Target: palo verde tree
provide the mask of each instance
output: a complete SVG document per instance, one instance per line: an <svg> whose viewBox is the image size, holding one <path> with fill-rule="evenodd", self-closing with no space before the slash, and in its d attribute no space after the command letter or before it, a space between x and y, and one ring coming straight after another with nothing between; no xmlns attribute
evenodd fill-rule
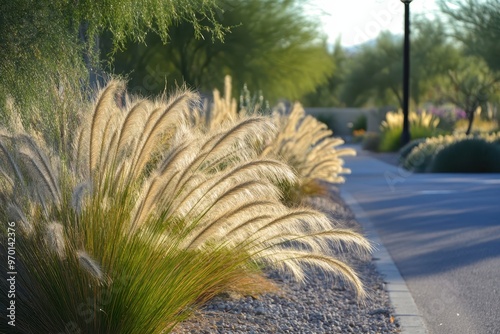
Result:
<svg viewBox="0 0 500 334"><path fill-rule="evenodd" d="M441 90L444 98L461 108L466 112L468 120L468 126L466 131L466 135L470 134L476 111L479 107L485 106L495 95L499 87L500 79L500 75L492 71L488 66L484 60L478 57L466 57L460 63L456 70L450 71L447 78L444 82Z"/></svg>
<svg viewBox="0 0 500 334"><path fill-rule="evenodd" d="M401 62L402 56L400 38L386 32L381 34L377 39L374 45L368 44L364 45L352 56L344 83L342 97L346 104L350 106L361 106L370 103L375 103L389 105L402 104L402 99L400 89L402 72L401 71L402 64Z"/></svg>
<svg viewBox="0 0 500 334"><path fill-rule="evenodd" d="M267 99L273 100L283 97L293 99L301 97L305 93L314 90L317 85L325 81L328 73L332 71L332 63L318 29L317 23L303 13L300 0L278 0L274 1L260 0L226 0L225 4L227 8L220 21L223 26L231 28L231 33L226 35L223 41L211 38L210 34L203 32L200 37L193 33L193 25L181 23L172 27L169 32L171 37L165 45L157 35L151 34L145 38L146 45L139 43L126 44L123 52L115 53L113 65L116 73L129 74L131 86L149 93L154 93L162 90L166 81L168 86L184 83L202 91L210 91L215 86L222 86L224 75L228 74L232 76L234 89L241 89L246 83L249 90L255 92L261 90Z"/></svg>
<svg viewBox="0 0 500 334"><path fill-rule="evenodd" d="M301 103L307 107L330 107L334 106L341 107L345 105L341 99L340 94L343 82L344 82L347 71L349 59L348 54L342 46L339 38L335 44L332 51L329 53L333 63L333 70L330 72L326 82L316 87L314 91L301 98Z"/></svg>
<svg viewBox="0 0 500 334"><path fill-rule="evenodd" d="M43 133L56 146L65 145L68 127L76 123L73 110L81 107L81 103L85 101L89 86L96 84L99 64L97 50L99 36L105 30L110 32L113 47L118 48L128 40L143 41L147 32L154 31L162 40L166 41L172 26L181 23L188 25L196 36L207 34L216 39L221 38L227 30L217 21L219 15L224 9L217 0L158 0L144 1L122 0L98 1L79 0L75 1L55 0L18 0L14 1L0 0L0 118L3 124L11 124L13 115L20 114L25 128L35 124L44 126Z"/></svg>
<svg viewBox="0 0 500 334"><path fill-rule="evenodd" d="M371 104L402 106L402 100L402 38L385 32L378 37L374 44L363 45L360 50L356 52L350 60L342 94L342 98L347 105L356 106ZM411 65L410 96L413 103L417 106L423 102L434 98L435 85L440 78L456 67L460 54L459 49L452 44L446 34L444 25L438 19L432 22L417 17L412 24L413 30L411 37Z"/></svg>
<svg viewBox="0 0 500 334"><path fill-rule="evenodd" d="M498 42L500 39L500 0L455 0L453 1L440 1L440 6L442 10L448 17L451 23L450 26L454 27L453 35L458 40L462 42L465 47L465 51L470 55L478 56L484 59L490 68L497 71L500 70L500 45Z"/></svg>

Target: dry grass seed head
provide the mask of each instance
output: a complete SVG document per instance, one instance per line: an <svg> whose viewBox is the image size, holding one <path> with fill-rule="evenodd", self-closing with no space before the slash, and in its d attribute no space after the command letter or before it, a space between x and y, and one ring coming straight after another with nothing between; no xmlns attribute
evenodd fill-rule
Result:
<svg viewBox="0 0 500 334"><path fill-rule="evenodd" d="M237 101L233 98L231 92L232 90L231 77L226 74L224 82L224 97L221 97L218 89L214 89L213 94L213 101L212 105L210 109L206 110L207 116L207 122L206 127L209 130L214 130L223 125L231 124L239 120L244 115L240 115L237 110Z"/></svg>
<svg viewBox="0 0 500 334"><path fill-rule="evenodd" d="M25 215L19 207L19 206L13 203L8 203L6 211L8 220L16 222L16 225L20 227L20 232L21 232L28 236L32 235L34 228L33 224L29 221Z"/></svg>
<svg viewBox="0 0 500 334"><path fill-rule="evenodd" d="M60 259L66 259L66 241L64 233L64 228L62 224L58 222L50 222L46 227L45 239L48 247L50 251L54 252Z"/></svg>
<svg viewBox="0 0 500 334"><path fill-rule="evenodd" d="M11 180L15 179L19 182L25 187L24 180L21 170L18 164L18 158L12 150L15 142L14 137L8 133L5 129L0 129L0 168Z"/></svg>
<svg viewBox="0 0 500 334"><path fill-rule="evenodd" d="M49 158L42 148L29 135L22 134L15 137L17 151L30 180L36 184L35 192L39 194L40 201L45 205L45 201L59 203L61 199L61 193L58 182L58 177L57 168L52 167L55 165L60 165L60 161L52 162L56 157Z"/></svg>
<svg viewBox="0 0 500 334"><path fill-rule="evenodd" d="M89 170L91 171L95 169L98 159L101 155L100 149L104 140L103 136L106 129L107 120L112 115L119 112L119 109L115 101L116 96L121 93L125 88L123 81L111 80L108 84L101 92L96 104L91 121L90 127L89 148Z"/></svg>
<svg viewBox="0 0 500 334"><path fill-rule="evenodd" d="M191 91L180 92L170 98L166 105L158 108L152 112L145 126L136 150L132 165L132 170L134 177L142 172L145 165L149 162L153 152L161 144L162 136L169 132L169 137L171 137L181 125L187 123L187 116L191 107L195 103L198 96Z"/></svg>
<svg viewBox="0 0 500 334"><path fill-rule="evenodd" d="M104 283L106 280L105 274L103 273L101 268L99 264L87 253L84 251L80 250L76 253L81 267L86 271L100 283Z"/></svg>
<svg viewBox="0 0 500 334"><path fill-rule="evenodd" d="M75 187L72 193L71 204L76 213L80 214L85 203L86 198L90 195L91 191L91 184L88 182L82 182Z"/></svg>
<svg viewBox="0 0 500 334"><path fill-rule="evenodd" d="M331 137L332 132L323 124L311 116L306 116L302 107L297 103L293 107L289 115L276 113L275 122L280 125L280 130L275 139L262 153L263 156L269 155L278 157L294 167L303 181L318 179L333 182L343 182L344 179L338 175L345 172L349 172L349 170L342 168L343 160L339 157L356 153L349 149L337 150L336 147L343 144L343 140Z"/></svg>

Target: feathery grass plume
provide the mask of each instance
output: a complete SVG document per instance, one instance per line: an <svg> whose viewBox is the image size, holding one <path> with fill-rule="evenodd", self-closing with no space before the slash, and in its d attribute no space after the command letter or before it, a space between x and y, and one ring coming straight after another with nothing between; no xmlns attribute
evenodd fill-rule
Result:
<svg viewBox="0 0 500 334"><path fill-rule="evenodd" d="M99 281L103 281L105 276L101 269L101 268L97 262L89 256L89 254L84 251L81 250L76 252L77 257L82 268L83 268L92 276Z"/></svg>
<svg viewBox="0 0 500 334"><path fill-rule="evenodd" d="M273 131L267 119L259 117L244 120L234 125L223 132L204 134L194 134L190 132L195 130L184 129L184 133L176 137L171 150L165 154L165 158L156 172L152 174L142 191L141 199L137 202L136 213L134 217L133 226L141 226L148 217L143 214L152 210L154 206L169 208L176 208L175 211L183 214L188 211L193 212L201 212L205 210L199 202L201 200L207 201L209 198L208 193L216 197L223 181L225 186L233 184L238 179L252 173L256 177L268 176L277 179L294 180L294 175L289 168L282 163L274 161L262 161L245 164L244 162L256 156L256 152L252 152L252 148L248 138L257 139ZM237 152L236 156L227 152ZM205 197L197 199L200 194ZM171 203L166 201L176 200Z"/></svg>
<svg viewBox="0 0 500 334"><path fill-rule="evenodd" d="M36 188L43 202L46 199L50 201L57 202L61 201L61 193L57 180L58 182L57 168L52 167L58 164L58 161L53 162L46 153L40 141L36 142L32 137L24 134L20 134L15 138L17 149L27 173L30 177L30 181L39 184Z"/></svg>
<svg viewBox="0 0 500 334"><path fill-rule="evenodd" d="M16 315L21 332L64 332L71 321L83 333L109 334L114 333L153 333L168 332L202 303L215 295L235 286L258 273L262 264L292 271L299 280L304 277L303 266L315 265L332 274L341 274L363 295L362 286L350 267L335 255L338 249L346 248L363 253L370 251L370 245L363 236L354 232L335 228L323 213L304 207L289 208L281 203L281 191L275 184L297 182L296 174L288 164L268 156L262 157L256 142L265 142L276 136L276 125L265 117L246 117L210 130L202 130L188 127L185 116L198 98L192 93L182 92L167 101L130 100L124 105L117 105L114 96L121 93L119 84L111 84L101 93L94 112L82 123L74 144L73 161L58 159L36 148L22 136L12 135L12 145L4 145L8 153L22 146L25 161L29 156L34 166L27 168L18 162L17 154L10 154L26 181L44 175L29 187L50 189L60 196L44 196L44 208L26 191L21 193L23 206L34 208L35 233L31 236L20 235L18 282L23 288L17 297L19 304ZM15 181L15 168L1 169ZM6 284L0 284L0 293L6 295ZM1 298L0 307L7 307Z"/></svg>
<svg viewBox="0 0 500 334"><path fill-rule="evenodd" d="M435 129L439 124L440 118L433 114L424 110L417 112L413 111L409 113L409 117L410 125L414 127L421 127ZM397 128L401 128L403 121L403 113L401 109L396 112L388 112L385 119L381 123L380 128L382 132L390 129Z"/></svg>
<svg viewBox="0 0 500 334"><path fill-rule="evenodd" d="M21 202L30 201L38 202L45 210L49 210L51 203L57 203L61 201L61 193L58 182L58 168L59 160L56 156L48 154L48 150L38 135L29 135L23 132L8 134L3 128L0 132L0 174L4 183L10 184L10 188L3 188L0 190L6 199L3 204L6 206L9 202L8 198L14 196Z"/></svg>
<svg viewBox="0 0 500 334"><path fill-rule="evenodd" d="M33 224L29 221L25 215L19 207L19 206L14 203L9 202L6 209L7 216L8 222L16 222L16 226L19 226L21 232L29 236L34 232L34 228Z"/></svg>
<svg viewBox="0 0 500 334"><path fill-rule="evenodd" d="M270 251L265 251L260 255L267 261L272 260L274 265L277 265L284 269L292 272L294 276L304 279L304 266L313 266L321 269L328 273L334 273L340 276L354 287L358 293L360 297L365 297L365 293L363 289L363 284L362 282L356 273L350 266L343 262L330 256L326 256L320 253L314 253L297 250L278 249L274 249Z"/></svg>
<svg viewBox="0 0 500 334"><path fill-rule="evenodd" d="M91 191L89 182L82 182L75 187L72 193L71 201L71 205L75 212L80 213L84 204L85 199L90 195Z"/></svg>
<svg viewBox="0 0 500 334"><path fill-rule="evenodd" d="M197 100L197 95L188 91L182 91L174 95L166 101L128 100L128 105L124 108L117 105L114 97L123 94L123 83L112 80L98 97L93 115L82 124L75 144L76 162L88 161L88 169L80 173L84 175L93 175L99 185L104 182L103 176L108 175L107 170L114 171L113 182L120 180L131 182L144 174L148 164L154 163L155 155L164 148L165 144L173 135L178 127L186 122L186 116ZM78 168L82 169L81 163Z"/></svg>
<svg viewBox="0 0 500 334"><path fill-rule="evenodd" d="M103 155L102 148L102 143L107 139L104 135L109 121L113 116L119 112L118 108L115 101L116 96L121 93L124 88L123 82L112 80L101 93L97 101L91 122L89 144L89 169L90 171L94 170L100 157Z"/></svg>
<svg viewBox="0 0 500 334"><path fill-rule="evenodd" d="M293 197L293 189L298 188L300 193L310 192L316 189L320 194L324 192L317 181L323 181L335 183L341 183L345 180L340 174L350 173L350 169L343 168L344 160L340 157L355 154L354 150L347 148L338 148L344 143L342 139L331 137L332 133L325 124L318 121L313 117L306 115L301 105L296 103L288 115L285 111L275 111L274 120L280 129L276 137L263 150L261 155L276 157L283 160L296 170L300 179L300 184L291 187L284 186L286 192Z"/></svg>
<svg viewBox="0 0 500 334"><path fill-rule="evenodd" d="M5 101L5 115L6 119L5 126L8 126L10 131L18 133L25 132L25 128L24 128L20 114L16 109L15 102L14 98L8 94Z"/></svg>
<svg viewBox="0 0 500 334"><path fill-rule="evenodd" d="M8 133L5 129L0 129L0 168L5 176L9 178L12 182L16 181L21 183L22 187L26 187L23 176L17 161L17 156L13 150L14 143L15 141L12 135Z"/></svg>
<svg viewBox="0 0 500 334"><path fill-rule="evenodd" d="M224 96L225 97L221 98L220 93L217 89L214 89L213 94L213 98L214 100L212 106L208 115L208 125L209 129L213 129L218 126L227 122L231 123L237 120L239 116L238 115L236 99L232 98L231 90L232 91L231 77L227 74L224 79Z"/></svg>
<svg viewBox="0 0 500 334"><path fill-rule="evenodd" d="M219 89L213 89L213 100L210 104L206 99L202 109L196 110L192 116L192 124L202 130L213 131L222 126L234 123L248 116L245 110L238 110L236 99L232 97L232 91L231 76L226 75L224 79L224 95L222 98Z"/></svg>
<svg viewBox="0 0 500 334"><path fill-rule="evenodd" d="M46 232L45 234L46 242L50 251L54 252L60 259L64 259L66 256L66 241L64 233L64 227L61 223L57 222L50 222L46 227Z"/></svg>
<svg viewBox="0 0 500 334"><path fill-rule="evenodd" d="M183 124L190 109L196 103L197 95L188 91L178 93L170 98L165 105L160 105L156 110L151 113L150 117L146 123L143 133L137 147L135 157L132 163L132 171L137 175L143 172L143 168L151 158L155 148L158 149L157 145L166 139L163 136L170 138L178 127Z"/></svg>
<svg viewBox="0 0 500 334"><path fill-rule="evenodd" d="M250 260L291 269L298 279L303 279L303 270L298 266L306 260L282 259L272 255L286 249L283 245L290 242L289 250L307 252L317 263L324 257L333 260L322 263L322 268L330 268L328 272L343 272L345 278L352 278L352 272L343 270L346 265L333 267L338 260L334 260L331 247L332 243L342 243L363 253L370 252L371 246L359 233L335 229L323 213L307 208L289 209L280 202L280 191L273 183L282 181L295 183L295 176L289 166L281 162L265 158L259 158L256 151L239 160L237 164L228 163L225 167L209 173L203 168L212 164L201 164L200 161L220 160L227 148L242 142L241 138L249 129L253 135L264 130L262 126L255 127L263 118L249 118L234 125L216 136L205 134L179 136L171 151L167 153L161 169L145 183L133 214L132 227L148 236L159 229L151 227L151 222L161 216L163 220L178 222L173 226L164 224L159 244L168 247L173 240L177 239L181 249L204 251L215 245L223 245L231 251L243 252L250 255ZM359 279L352 282L356 289L360 288Z"/></svg>

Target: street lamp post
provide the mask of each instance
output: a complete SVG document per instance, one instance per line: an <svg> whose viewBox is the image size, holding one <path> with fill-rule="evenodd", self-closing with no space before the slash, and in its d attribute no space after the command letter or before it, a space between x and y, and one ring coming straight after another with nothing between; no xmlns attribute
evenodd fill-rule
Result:
<svg viewBox="0 0 500 334"><path fill-rule="evenodd" d="M412 0L401 0L404 4L405 8L404 31L404 51L403 74L403 129L401 139L401 144L403 145L407 144L410 140L409 119L409 88L410 66L410 42L409 38L410 30L410 4Z"/></svg>

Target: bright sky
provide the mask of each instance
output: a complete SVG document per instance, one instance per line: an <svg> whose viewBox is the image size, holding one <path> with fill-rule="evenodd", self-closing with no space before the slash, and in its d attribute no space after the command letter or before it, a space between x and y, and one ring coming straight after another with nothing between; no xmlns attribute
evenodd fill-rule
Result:
<svg viewBox="0 0 500 334"><path fill-rule="evenodd" d="M388 30L396 34L403 34L404 30L404 4L399 0L310 0L310 10L314 13L323 13L321 17L324 32L328 35L329 42L333 44L338 37L341 36L341 42L343 46L347 47L363 43L369 40L376 38L381 31ZM436 0L413 0L410 5L410 12L412 15L418 13L431 17L439 12Z"/></svg>

